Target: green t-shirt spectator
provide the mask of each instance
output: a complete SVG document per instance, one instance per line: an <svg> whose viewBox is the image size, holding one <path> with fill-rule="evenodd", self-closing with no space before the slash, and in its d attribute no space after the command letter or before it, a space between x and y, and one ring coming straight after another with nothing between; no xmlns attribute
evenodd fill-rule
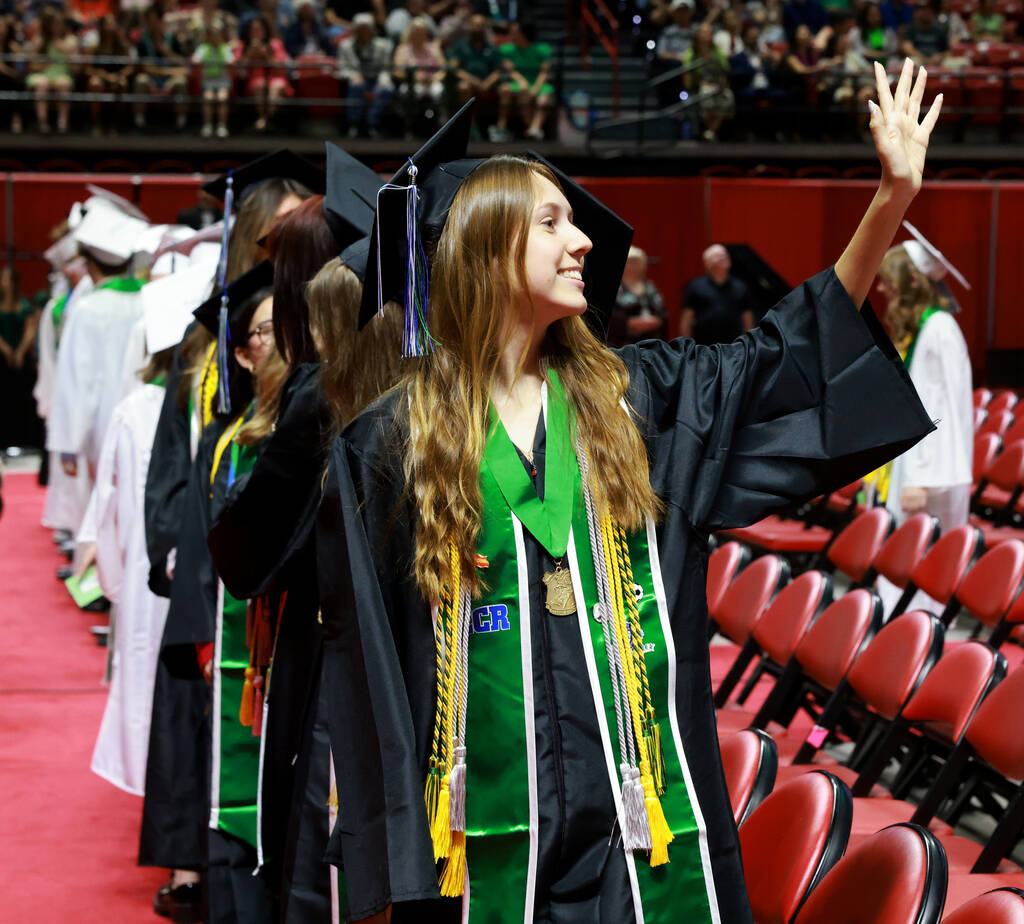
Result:
<svg viewBox="0 0 1024 924"><path fill-rule="evenodd" d="M463 38L453 44L449 51L449 60L452 67L456 67L467 72L479 80L484 80L500 67L501 59L496 48L488 41L477 47L467 38Z"/></svg>
<svg viewBox="0 0 1024 924"><path fill-rule="evenodd" d="M1004 18L1001 14L997 13L986 15L979 11L973 15L971 22L973 33L977 36L987 35L1002 36Z"/></svg>
<svg viewBox="0 0 1024 924"><path fill-rule="evenodd" d="M224 80L228 77L227 65L232 61L231 50L227 44L216 46L204 42L197 47L192 57L194 62L202 65L202 75L204 81Z"/></svg>
<svg viewBox="0 0 1024 924"><path fill-rule="evenodd" d="M512 81L512 89L516 91L532 87L538 76L543 65L551 59L552 53L550 45L543 43L533 43L525 47L520 47L514 43L507 43L500 46L500 56L503 61L511 61L514 70L523 76L528 83L528 87L519 87L516 81ZM551 85L546 83L541 89L541 93L553 91Z"/></svg>

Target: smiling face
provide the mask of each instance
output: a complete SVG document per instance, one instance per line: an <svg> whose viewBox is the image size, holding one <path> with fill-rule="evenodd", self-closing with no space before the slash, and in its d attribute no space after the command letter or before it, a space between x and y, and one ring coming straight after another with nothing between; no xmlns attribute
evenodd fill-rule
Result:
<svg viewBox="0 0 1024 924"><path fill-rule="evenodd" d="M273 315L273 298L269 296L262 300L256 309L248 326L249 335L244 346L235 346L235 357L239 364L251 373L257 380L274 346L271 324Z"/></svg>
<svg viewBox="0 0 1024 924"><path fill-rule="evenodd" d="M534 329L542 330L561 318L584 314L587 308L582 275L584 257L593 247L591 240L572 223L573 217L570 206L561 190L547 178L535 172L531 176L534 194L533 207L528 224L525 258L525 272L528 295L527 305L532 302Z"/></svg>

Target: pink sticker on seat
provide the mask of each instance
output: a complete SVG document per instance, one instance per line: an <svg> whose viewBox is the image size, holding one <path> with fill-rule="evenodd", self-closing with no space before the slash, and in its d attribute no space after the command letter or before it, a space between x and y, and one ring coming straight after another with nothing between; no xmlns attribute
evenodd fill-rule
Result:
<svg viewBox="0 0 1024 924"><path fill-rule="evenodd" d="M806 740L808 744L815 748L820 748L828 736L829 730L816 724L808 735Z"/></svg>

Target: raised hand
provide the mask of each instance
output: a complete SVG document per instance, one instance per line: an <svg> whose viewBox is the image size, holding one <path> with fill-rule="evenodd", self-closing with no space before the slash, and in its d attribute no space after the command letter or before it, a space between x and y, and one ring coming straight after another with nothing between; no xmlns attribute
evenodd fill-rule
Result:
<svg viewBox="0 0 1024 924"><path fill-rule="evenodd" d="M922 121L918 122L927 76L925 68L920 68L916 81L913 80L913 63L908 57L904 63L894 96L890 91L885 69L877 61L874 66L879 105L869 102L871 113L869 125L882 168L882 184L898 196L912 198L920 188L928 142L941 110L943 97L940 93L936 98Z"/></svg>

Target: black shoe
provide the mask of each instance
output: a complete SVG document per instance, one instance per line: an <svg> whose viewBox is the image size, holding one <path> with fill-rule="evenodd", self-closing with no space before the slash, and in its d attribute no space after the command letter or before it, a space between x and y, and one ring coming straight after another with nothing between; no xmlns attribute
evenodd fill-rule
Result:
<svg viewBox="0 0 1024 924"><path fill-rule="evenodd" d="M203 920L202 896L200 882L181 884L170 891L170 920L176 924L200 924Z"/></svg>
<svg viewBox="0 0 1024 924"><path fill-rule="evenodd" d="M93 626L89 629L99 647L108 647L109 631L109 626Z"/></svg>
<svg viewBox="0 0 1024 924"><path fill-rule="evenodd" d="M59 544L59 550L60 554L63 555L68 562L72 561L74 557L75 544L73 540L68 540Z"/></svg>
<svg viewBox="0 0 1024 924"><path fill-rule="evenodd" d="M74 575L74 570L73 566L69 564L70 565L63 565L58 567L56 571L56 576L59 581L63 582Z"/></svg>
<svg viewBox="0 0 1024 924"><path fill-rule="evenodd" d="M156 914L163 917L170 917L172 884L170 880L160 887L154 895L153 902L153 909Z"/></svg>
<svg viewBox="0 0 1024 924"><path fill-rule="evenodd" d="M109 612L111 605L110 600L104 596L102 596L81 608L84 612L97 613Z"/></svg>

